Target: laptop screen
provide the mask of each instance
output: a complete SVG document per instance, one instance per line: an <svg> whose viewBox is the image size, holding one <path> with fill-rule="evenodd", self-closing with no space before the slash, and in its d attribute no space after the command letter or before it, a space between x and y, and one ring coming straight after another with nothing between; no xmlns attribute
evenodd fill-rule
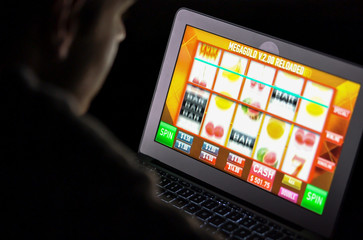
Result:
<svg viewBox="0 0 363 240"><path fill-rule="evenodd" d="M302 64L291 59L284 58L269 52L204 31L191 26L186 26L164 106L157 131L154 137L155 141L233 177L270 193L319 215L323 214L325 205L337 166L342 148L360 88L359 84Z"/></svg>

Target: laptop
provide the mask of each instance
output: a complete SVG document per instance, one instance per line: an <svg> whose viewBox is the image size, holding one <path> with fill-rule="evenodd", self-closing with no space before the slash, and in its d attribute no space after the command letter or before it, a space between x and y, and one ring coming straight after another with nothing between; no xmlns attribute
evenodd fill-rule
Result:
<svg viewBox="0 0 363 240"><path fill-rule="evenodd" d="M363 68L309 49L187 9L180 9L176 14L139 150L141 156L162 178L159 187L170 186L157 192L160 198L187 212L200 221L202 227L214 232L221 231L226 239L285 239L301 237L309 239L333 237L333 230L362 137L363 99L362 92ZM260 223L265 223L267 227L261 227ZM195 192L198 197L191 197Z"/></svg>

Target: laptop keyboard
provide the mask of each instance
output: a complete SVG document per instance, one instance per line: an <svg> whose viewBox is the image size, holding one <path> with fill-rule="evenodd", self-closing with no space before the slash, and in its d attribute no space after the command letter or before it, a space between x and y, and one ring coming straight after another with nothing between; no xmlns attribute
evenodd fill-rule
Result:
<svg viewBox="0 0 363 240"><path fill-rule="evenodd" d="M262 239L275 240L304 239L292 231L266 219L236 205L186 181L168 173L162 170L148 167L159 176L158 188L156 194L161 200L190 215L200 223L200 227L213 234L216 234L220 239L235 240L258 240Z"/></svg>

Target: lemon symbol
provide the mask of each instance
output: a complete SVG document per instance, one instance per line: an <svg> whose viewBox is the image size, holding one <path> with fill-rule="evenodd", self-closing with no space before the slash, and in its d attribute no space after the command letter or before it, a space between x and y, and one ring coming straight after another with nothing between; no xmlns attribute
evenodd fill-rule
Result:
<svg viewBox="0 0 363 240"><path fill-rule="evenodd" d="M324 110L325 109L321 106L313 102L309 102L306 106L306 111L311 115L315 117L317 117L323 114ZM315 97L311 100L315 100L313 101L318 102L322 100L318 97Z"/></svg>
<svg viewBox="0 0 363 240"><path fill-rule="evenodd" d="M216 96L215 99L216 104L218 108L222 110L226 110L230 108L232 106L233 102L227 99L220 96ZM226 92L222 92L220 93L229 97L232 96L228 93Z"/></svg>
<svg viewBox="0 0 363 240"><path fill-rule="evenodd" d="M270 137L275 140L281 138L284 133L285 127L285 122L282 121L274 118L270 118L270 119L267 125L267 132Z"/></svg>
<svg viewBox="0 0 363 240"><path fill-rule="evenodd" d="M321 91L328 91L329 89L329 88L319 84L313 82L311 83L312 85L313 86L320 90Z"/></svg>

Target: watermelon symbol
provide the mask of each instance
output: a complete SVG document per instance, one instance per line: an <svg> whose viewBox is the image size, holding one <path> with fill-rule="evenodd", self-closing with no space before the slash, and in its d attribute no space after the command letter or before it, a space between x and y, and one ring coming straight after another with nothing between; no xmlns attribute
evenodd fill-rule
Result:
<svg viewBox="0 0 363 240"><path fill-rule="evenodd" d="M250 108L244 105L241 105L243 112L249 116L251 120L258 120L261 116L261 112L252 108ZM247 98L243 100L243 102L252 106L256 108L261 108L261 104L258 102L252 102L252 100L251 98Z"/></svg>
<svg viewBox="0 0 363 240"><path fill-rule="evenodd" d="M266 148L260 148L257 152L257 160L259 160L261 162L265 163L265 164L275 168L277 167L277 157L275 152L271 151L270 151Z"/></svg>

